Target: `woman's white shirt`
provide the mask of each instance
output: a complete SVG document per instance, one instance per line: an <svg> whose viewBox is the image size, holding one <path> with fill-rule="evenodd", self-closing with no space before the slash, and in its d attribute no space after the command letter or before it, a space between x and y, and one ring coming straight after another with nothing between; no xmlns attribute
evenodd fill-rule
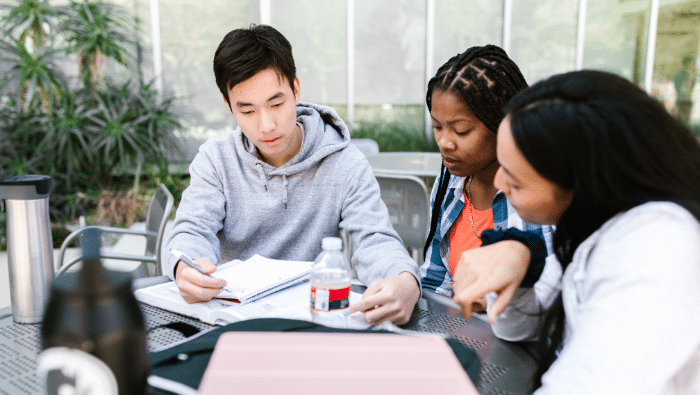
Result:
<svg viewBox="0 0 700 395"><path fill-rule="evenodd" d="M652 202L638 206L609 220L578 247L562 278L560 266L552 256L548 261L540 281L530 290L524 290L514 299L505 316L501 316L493 328L497 336L517 340L532 338L539 330L539 317L528 314L550 304L561 285L566 321L565 345L554 363L542 378L543 385L535 394L700 394L700 224L687 210L675 204L666 202Z"/></svg>

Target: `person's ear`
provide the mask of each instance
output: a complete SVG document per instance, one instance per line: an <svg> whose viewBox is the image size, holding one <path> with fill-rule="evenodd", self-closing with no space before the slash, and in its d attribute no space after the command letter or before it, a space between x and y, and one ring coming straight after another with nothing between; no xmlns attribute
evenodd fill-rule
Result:
<svg viewBox="0 0 700 395"><path fill-rule="evenodd" d="M299 103L300 91L300 83L298 77L296 77L295 76L293 85L294 85L295 104L297 104Z"/></svg>

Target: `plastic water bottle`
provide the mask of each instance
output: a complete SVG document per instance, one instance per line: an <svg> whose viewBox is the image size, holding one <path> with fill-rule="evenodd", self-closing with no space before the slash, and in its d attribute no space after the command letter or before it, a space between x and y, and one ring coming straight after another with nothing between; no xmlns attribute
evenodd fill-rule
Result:
<svg viewBox="0 0 700 395"><path fill-rule="evenodd" d="M315 260L310 273L311 292L310 307L312 321L326 326L337 327L346 327L346 320L349 303L349 297L351 282L351 271L349 263L341 251L342 243L341 239L336 237L327 237L322 240L322 251Z"/></svg>

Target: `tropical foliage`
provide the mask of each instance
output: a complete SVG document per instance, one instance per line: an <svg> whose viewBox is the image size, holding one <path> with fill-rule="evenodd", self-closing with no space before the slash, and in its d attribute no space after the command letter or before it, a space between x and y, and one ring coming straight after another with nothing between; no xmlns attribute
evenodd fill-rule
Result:
<svg viewBox="0 0 700 395"><path fill-rule="evenodd" d="M79 54L80 74L83 78L86 87L90 87L93 92L104 89L104 69L105 57L113 59L122 65L127 66L129 47L135 45L135 36L129 28L129 15L125 9L108 3L100 2L77 1L73 0L66 11L67 16L61 25L61 30L65 32L70 51Z"/></svg>
<svg viewBox="0 0 700 395"><path fill-rule="evenodd" d="M52 221L61 223L73 219L100 205L109 205L109 196L136 195L138 190L119 195L118 190L134 189L133 175L154 167L167 174L168 161L164 153L177 151L173 130L179 127L178 117L171 111L172 99L161 100L150 84L129 73L129 66L136 63L134 58L137 33L129 22L133 17L123 8L101 1L73 0L65 6L52 6L45 0L19 0L13 5L0 6L0 71L3 75L0 80L0 177L27 173L44 174L52 176L50 202ZM106 77L108 65L110 71L121 68L121 74L127 76L118 82ZM78 75L69 75L63 70L78 70Z"/></svg>

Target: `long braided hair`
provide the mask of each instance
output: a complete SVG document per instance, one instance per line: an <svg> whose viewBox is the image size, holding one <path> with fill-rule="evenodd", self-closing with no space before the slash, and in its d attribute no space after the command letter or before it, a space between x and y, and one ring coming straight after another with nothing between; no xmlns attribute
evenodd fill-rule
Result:
<svg viewBox="0 0 700 395"><path fill-rule="evenodd" d="M528 86L518 66L509 58L504 50L494 45L471 47L464 52L453 57L440 67L434 77L429 80L426 97L427 108L432 112L432 96L435 90L449 92L463 99L477 118L490 130L495 133L504 116L504 108L507 102L519 92ZM425 255L435 234L440 215L440 209L449 183L450 173L442 164L437 193L432 210L430 231L424 247Z"/></svg>

